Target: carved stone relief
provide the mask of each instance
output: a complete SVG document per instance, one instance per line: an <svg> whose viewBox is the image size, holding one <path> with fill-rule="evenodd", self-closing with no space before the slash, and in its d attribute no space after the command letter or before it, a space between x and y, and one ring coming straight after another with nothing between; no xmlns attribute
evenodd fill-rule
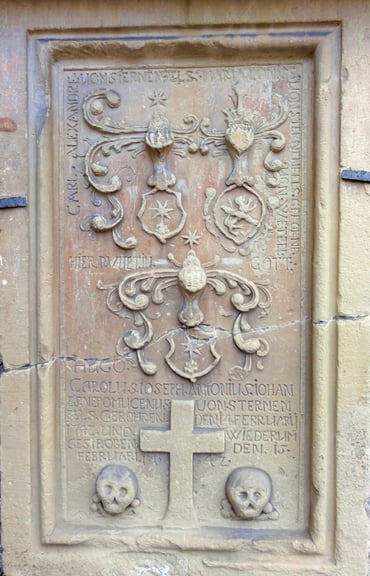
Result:
<svg viewBox="0 0 370 576"><path fill-rule="evenodd" d="M147 127L131 125L125 120L115 121L108 116L109 108L118 108L123 100L116 91L96 92L85 97L83 108L85 121L95 129L112 136L91 146L86 156L85 169L89 183L98 191L109 195L122 189L123 184L118 172L127 165L116 164L112 156L119 156L122 150L128 150L133 159L148 150L153 165L152 172L146 180L152 191L142 194L141 206L137 216L144 231L154 236L163 244L181 232L188 217L182 205L181 193L172 188L178 179L168 166L168 158L172 151L182 157L186 155L184 147L193 154L199 151L204 156L208 154L211 146L215 148L214 157L229 151L232 161L232 170L225 180L226 188L218 193L214 188L207 188L204 215L207 229L217 237L216 229L237 246L244 245L266 226L266 203L254 187L256 179L250 172L249 161L252 145L259 140L267 140L270 147L263 160L263 168L276 175L267 179L267 186L276 187L279 182L278 173L284 165L280 159L272 159L271 155L282 151L286 143L283 134L275 129L287 120L287 105L276 93L272 98L278 109L269 122L244 106L247 89L238 83L234 85L233 107L225 110L227 127L225 131L211 130L209 118L200 121L193 113L185 115L183 128L174 128L163 112L167 98L164 91L154 91L149 99L154 110ZM138 274L128 275L116 286L106 286L101 282L98 287L108 290L107 307L119 317L125 308L131 311L133 324L142 328L127 331L117 344L117 354L124 355L128 348L136 352L139 365L145 374L152 375L158 371L155 362L146 360L144 351L154 338L153 325L145 312L151 301L159 305L163 303L165 290L176 284L182 293L183 304L177 315L181 326L166 332L170 348L165 358L169 366L176 374L193 382L212 371L221 359L216 349L217 332L209 323L204 325L204 316L199 307L199 299L208 284L219 296L236 288L242 291L231 295L231 302L238 313L232 328L233 342L245 355L243 367L246 374L250 372L254 354L258 357L257 368L262 369L261 358L269 353L269 345L265 338L250 337L251 327L247 320L247 312L256 308L266 313L271 304L271 294L267 288L224 270L205 270L194 251L190 250L181 263L169 252L166 258L180 269L158 269ZM118 199L112 197L112 220L100 215L92 215L87 224L96 231L113 230L113 240L120 248L131 249L137 246L137 239L130 235L122 241L116 227L124 221L124 211ZM209 351L208 358L201 365L196 359L200 348L206 345ZM186 244L199 244L200 238L191 231L184 237ZM184 352L182 359L177 360L176 347ZM241 254L247 253L243 247ZM222 243L227 250L232 250Z"/></svg>
<svg viewBox="0 0 370 576"><path fill-rule="evenodd" d="M130 507L136 508L140 503L137 497L138 491L138 481L136 475L130 468L120 465L108 465L100 471L96 481L96 494L93 498L93 504L92 509L97 510L97 504L100 504L103 510L110 515L116 515L121 514Z"/></svg>
<svg viewBox="0 0 370 576"><path fill-rule="evenodd" d="M193 454L198 453L206 454L213 453L223 453L225 444L224 431L215 429L194 428L194 402L174 400L171 404L170 429L166 430L144 429L140 430L140 448L145 452L164 452L170 454L170 467L168 491L168 505L163 525L168 527L186 529L198 526L198 522L193 502Z"/></svg>
<svg viewBox="0 0 370 576"><path fill-rule="evenodd" d="M228 476L225 489L228 502L231 507L231 512L238 518L245 520L274 520L280 516L271 503L272 489L272 482L268 473L261 469L250 467L242 467L234 470ZM232 516L228 512L224 502L223 514L226 516Z"/></svg>
<svg viewBox="0 0 370 576"><path fill-rule="evenodd" d="M258 191L257 178L251 173L250 159L255 143L265 140L269 143L262 162L263 168L272 176L266 177L265 186L273 188L279 184L279 172L283 167L283 161L272 156L285 149L286 141L282 133L275 129L284 123L288 116L287 102L278 94L272 95L271 102L277 109L268 120L245 107L244 101L249 89L237 82L233 87L233 107L223 110L227 126L225 131L212 129L210 118L199 119L193 114L184 115L183 127L173 127L164 112L167 98L163 91L155 91L148 97L154 110L147 126L131 125L125 120L115 121L110 118L109 109L120 107L122 100L121 95L112 90L88 94L83 104L84 118L89 125L106 135L104 139L91 146L86 156L85 169L89 182L97 191L107 194L115 193L123 188L120 171L128 170L127 182L135 178L135 169L129 164L123 164L114 157L128 151L133 160L147 151L152 161L152 172L147 178L147 184L152 190L143 194L140 209L137 216L144 231L154 236L162 243L180 233L185 225L187 215L183 207L181 193L173 188L178 179L168 166L168 159L171 153L182 157L199 152L205 157L213 147L213 158L229 152L232 162L232 170L225 180L226 188L218 192L210 187L205 190L207 200L204 207L204 217L208 230L217 237L221 234L241 249L241 254L245 255L248 241L266 229L266 202ZM138 241L132 236L122 239L116 227L124 221L124 212L117 198L113 197L111 219L101 215L95 215L82 225L83 230L92 227L96 231L112 230L113 240L122 249L133 249ZM232 251L236 248L226 242L222 244L226 250ZM274 207L276 197L267 198L270 207Z"/></svg>
<svg viewBox="0 0 370 576"><path fill-rule="evenodd" d="M366 423L364 331L370 322L355 311L366 313L364 261L364 197L358 183L347 184L337 166L367 170L359 151L366 135L366 58L360 58L366 33L365 0L316 3L278 2L95 2L24 2L5 0L0 62L2 151L1 196L27 199L27 211L2 211L0 265L3 306L0 368L2 515L1 554L6 576L191 576L277 576L357 576L365 574L364 453ZM354 101L359 122L352 140ZM356 526L356 539L348 540L349 527ZM358 270L354 287L347 280Z"/></svg>
<svg viewBox="0 0 370 576"><path fill-rule="evenodd" d="M222 358L216 350L217 330L211 326L211 320L206 321L200 306L200 299L207 286L219 296L228 296L235 311L236 316L232 328L233 343L245 354L243 367L247 375L251 370L253 354L259 357L257 368L262 369L261 358L267 355L269 348L266 339L250 337L251 327L246 319L249 311L259 308L262 314L267 314L271 304L271 295L267 287L259 283L254 283L232 272L215 268L216 263L203 266L194 251L190 250L180 264L170 252L167 259L178 268L156 269L138 273L128 274L118 285L106 286L99 284L99 288L107 291L107 307L119 317L124 309L132 311L132 324L141 328L128 330L119 341L116 348L118 354L124 356L128 348L136 352L139 365L145 374L152 375L157 372L156 364L145 359L144 350L152 342L154 335L152 322L146 312L151 302L157 305L163 304L166 291L174 286L180 291L182 302L179 307L177 316L180 326L167 331L166 336L171 348L165 358L170 368L178 375L193 382L212 371ZM197 357L204 346L209 347L210 355L203 364L197 363ZM176 347L184 351L177 361Z"/></svg>
<svg viewBox="0 0 370 576"><path fill-rule="evenodd" d="M183 127L173 127L162 110L167 99L164 92L155 91L148 97L154 110L147 126L131 126L124 120L115 122L108 116L106 108L119 108L122 98L117 92L111 90L106 92L96 92L86 97L83 107L85 120L93 127L106 135L105 139L91 146L86 156L85 167L87 177L91 185L100 192L110 194L122 189L123 183L119 174L121 170L129 170L128 182L135 176L135 170L131 165L117 166L113 155L119 155L124 150L128 150L133 159L147 151L152 161L152 172L147 178L147 185L152 189L143 195L138 217L144 231L154 236L164 244L183 229L186 221L186 213L182 205L181 193L173 188L177 180L175 175L168 166L168 157L173 149L174 154L184 156L183 146L187 146L189 150L193 150L191 135L198 129L199 121L194 115L185 115ZM124 213L119 201L115 197L111 220L94 215L87 224L97 231L113 230L113 241L122 249L133 249L136 245L136 238L130 237L122 239L115 228L124 221ZM119 136L107 138L110 134ZM82 227L86 230L86 224Z"/></svg>
<svg viewBox="0 0 370 576"><path fill-rule="evenodd" d="M86 70L74 65L63 70L65 122L79 127L68 131L61 152L64 159L62 211L65 222L61 235L63 265L60 337L64 361L59 369L66 426L61 435L68 483L65 492L67 519L74 518L74 503L81 497L81 526L114 525L116 531L146 526L153 530L203 530L210 525L249 532L254 521L264 520L269 530L303 530L307 523L304 415L306 370L301 361L306 344L308 309L304 293L308 245L302 245L302 202L307 200L302 177L302 109L304 66L300 63L187 68L131 68ZM288 504L281 496L288 480L295 495Z"/></svg>

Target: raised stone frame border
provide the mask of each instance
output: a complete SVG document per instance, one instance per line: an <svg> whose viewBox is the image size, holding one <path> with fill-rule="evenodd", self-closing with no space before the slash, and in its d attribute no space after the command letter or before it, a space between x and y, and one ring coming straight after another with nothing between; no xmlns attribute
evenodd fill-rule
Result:
<svg viewBox="0 0 370 576"><path fill-rule="evenodd" d="M337 339L335 322L337 291L337 258L330 257L337 254L338 206L339 111L341 34L340 25L315 25L273 26L249 29L245 27L235 28L232 35L219 26L206 29L132 29L92 34L72 32L35 32L29 34L30 164L34 169L30 176L31 243L32 249L30 291L34 307L33 324L35 341L34 362L37 367L33 377L32 392L32 420L38 415L38 439L32 438L32 461L33 510L24 510L22 514L39 516L42 545L42 556L57 557L58 544L79 544L97 542L97 534L79 534L56 523L55 495L60 488L58 477L57 396L57 361L49 363L50 358L58 358L58 321L55 300L58 289L58 254L50 244L56 212L55 190L57 178L54 165L52 136L56 128L54 116L49 113L50 95L55 87L55 71L64 59L79 59L114 55L117 61L131 55L152 53L170 48L173 54L189 55L201 52L210 36L215 40L213 49L231 57L238 51L254 58L304 57L312 59L314 70L313 152L314 156L313 192L313 233L312 352L311 509L310 530L308 535L277 541L267 535L246 543L237 538L225 540L197 538L198 546L182 537L157 539L155 545L149 540L139 546L147 552L160 549L203 550L203 565L245 571L271 561L288 575L305 574L312 576L333 573L336 555L340 552L342 534L336 520L336 486L341 480L335 469L337 447L335 434L336 424L336 373ZM101 545L101 567L104 567L104 544L112 546L112 533L98 535ZM132 538L115 534L113 539L133 549L137 546ZM232 564L211 550L234 552ZM29 438L28 422L24 422L24 438ZM13 498L4 491L4 506ZM35 551L41 552L40 545L35 543ZM41 477L41 492L36 491ZM4 447L7 454L11 447Z"/></svg>

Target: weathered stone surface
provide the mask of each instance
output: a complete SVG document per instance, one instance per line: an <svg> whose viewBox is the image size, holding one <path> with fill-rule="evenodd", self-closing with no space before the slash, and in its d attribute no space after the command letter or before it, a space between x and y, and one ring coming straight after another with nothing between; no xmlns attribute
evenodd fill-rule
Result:
<svg viewBox="0 0 370 576"><path fill-rule="evenodd" d="M78 0L72 5L37 2L32 13L22 3L4 3L1 69L6 71L0 114L17 129L1 131L3 197L28 196L28 208L0 211L4 242L0 265L3 299L1 351L6 369L1 378L4 565L6 576L59 573L104 576L144 574L245 574L334 574L339 576L366 575L366 521L364 512L368 400L366 387L368 322L366 218L367 185L340 181L340 167L369 170L353 141L350 117L356 97L362 110L369 90L364 78L364 53L349 40L356 35L365 41L368 10L360 1L361 19L350 2L315 4L309 9L285 2L284 13L270 1L260 6L214 3L211 9L204 3L105 4L104 11ZM366 120L358 126L357 142L365 142Z"/></svg>
<svg viewBox="0 0 370 576"><path fill-rule="evenodd" d="M89 512L90 486L100 469L109 462L134 466L142 494L151 505L143 505L126 521L130 526L162 524L184 528L199 524L232 527L237 520L224 505L226 474L245 464L257 464L274 476L274 497L282 512L272 529L301 530L308 523L305 407L308 355L304 353L309 337L308 304L310 226L302 207L310 204L301 148L307 148L310 107L304 95L309 89L309 64L304 62L283 65L226 65L218 53L219 67L210 67L202 55L196 66L183 67L184 55L174 55L176 66L166 67L158 47L158 64L148 69L133 67L127 55L127 68L89 68L70 65L60 69L58 94L64 93L62 110L55 105L58 126L60 126L59 358L61 358L55 376L60 384L64 438L58 447L65 463L67 518L74 518L83 497L82 524L95 525L96 517ZM169 414L191 407L185 400L194 398L191 417L199 431L208 426L221 428L226 444L220 450L202 448L202 434L188 445L189 457L180 454L184 422L175 426L171 443L157 452L170 452L171 469L167 491L168 457L149 454L156 451L143 429L149 424L167 426ZM192 466L183 475L173 462L190 458L195 453L205 453L194 470L194 509L192 496ZM280 340L292 351L290 363L281 363ZM285 502L281 495L288 480L295 496ZM212 473L213 489L206 480Z"/></svg>

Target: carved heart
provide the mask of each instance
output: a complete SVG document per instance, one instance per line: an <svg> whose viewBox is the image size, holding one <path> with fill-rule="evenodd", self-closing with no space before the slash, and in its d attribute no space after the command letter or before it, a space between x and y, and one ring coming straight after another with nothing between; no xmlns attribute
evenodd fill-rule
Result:
<svg viewBox="0 0 370 576"><path fill-rule="evenodd" d="M232 126L227 129L225 135L226 139L232 146L236 150L238 154L245 152L252 144L254 140L254 134L253 129L244 125L240 124L236 126Z"/></svg>

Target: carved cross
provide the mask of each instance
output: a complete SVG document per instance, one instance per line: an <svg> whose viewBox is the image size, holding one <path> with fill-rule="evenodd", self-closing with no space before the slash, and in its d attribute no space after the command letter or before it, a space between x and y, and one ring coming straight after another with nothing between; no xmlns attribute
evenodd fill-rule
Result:
<svg viewBox="0 0 370 576"><path fill-rule="evenodd" d="M169 454L170 462L168 507L163 521L163 525L170 528L189 528L196 527L198 523L193 501L193 453L222 453L224 449L224 431L218 429L194 428L194 400L172 400L171 406L170 427L166 429L144 429L140 431L140 449L145 452L165 452Z"/></svg>

